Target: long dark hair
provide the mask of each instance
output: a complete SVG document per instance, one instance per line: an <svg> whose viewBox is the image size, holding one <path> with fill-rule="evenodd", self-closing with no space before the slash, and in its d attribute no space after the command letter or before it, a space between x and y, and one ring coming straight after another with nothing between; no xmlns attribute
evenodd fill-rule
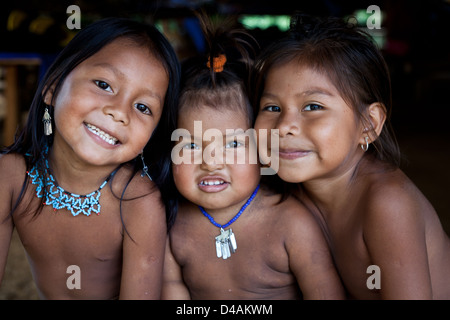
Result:
<svg viewBox="0 0 450 320"><path fill-rule="evenodd" d="M168 183L170 171L170 164L167 160L170 155L171 150L169 141L171 132L176 128L176 117L177 99L179 90L180 70L178 59L171 45L167 40L154 26L123 18L106 18L93 23L80 31L61 52L49 68L39 85L30 107L27 121L24 128L16 138L14 143L4 149L1 153L16 153L24 155L28 169L42 161L41 156L46 145L50 148L53 143L53 136L44 136L42 119L46 105L43 99L48 91L53 86L55 96L70 72L82 62L96 53L105 46L120 37L125 37L144 47L148 47L150 51L163 65L169 77L169 83L165 98L163 110L159 123L155 129L150 140L144 148L143 154L153 180L160 189L162 197L167 209L167 221L169 225L174 218L174 213L169 209L167 193L171 191ZM136 173L143 168L142 162L134 159L130 161ZM23 195L27 183L26 179L20 196L12 211L16 209ZM48 108L53 119L53 107Z"/></svg>
<svg viewBox="0 0 450 320"><path fill-rule="evenodd" d="M327 75L338 90L347 104L352 107L360 121L367 123L366 112L369 105L376 102L383 104L386 109L386 119L385 124L379 136L373 143L374 148L369 148L367 154L372 153L376 158L398 167L400 163L400 151L390 123L392 104L390 75L384 59L379 50L366 32L339 18L320 19L306 14L297 13L291 17L291 25L288 35L265 49L255 63L255 70L252 87L254 90L252 94L252 100L257 114L267 74L270 69L294 60L313 68L318 71Z"/></svg>

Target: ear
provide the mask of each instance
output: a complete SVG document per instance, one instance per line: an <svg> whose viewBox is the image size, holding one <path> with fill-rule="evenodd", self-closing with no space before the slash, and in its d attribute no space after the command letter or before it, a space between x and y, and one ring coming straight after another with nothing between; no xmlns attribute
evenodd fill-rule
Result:
<svg viewBox="0 0 450 320"><path fill-rule="evenodd" d="M373 142L377 139L381 132L383 128L386 118L386 108L382 103L376 102L370 105L367 109L366 119L363 122L363 131L360 140L360 144L365 144L365 137L368 136L369 138L369 143Z"/></svg>
<svg viewBox="0 0 450 320"><path fill-rule="evenodd" d="M55 85L52 85L49 89L46 85L44 88L42 92L42 96L43 100L46 105L52 105L52 101L54 97L54 91Z"/></svg>

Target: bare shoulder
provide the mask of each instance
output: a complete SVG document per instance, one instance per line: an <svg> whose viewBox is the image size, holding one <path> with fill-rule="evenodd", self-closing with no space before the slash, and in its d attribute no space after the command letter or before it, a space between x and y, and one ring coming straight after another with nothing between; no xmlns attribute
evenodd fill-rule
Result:
<svg viewBox="0 0 450 320"><path fill-rule="evenodd" d="M116 194L123 194L125 199L144 198L148 196L151 198L160 198L160 193L158 188L156 184L146 176L142 176L140 172L134 172L130 166L125 165L119 169L115 175L113 189Z"/></svg>
<svg viewBox="0 0 450 320"><path fill-rule="evenodd" d="M263 189L264 195L264 199L262 204L271 215L278 225L282 225L285 231L290 230L297 233L306 232L304 233L316 232L318 227L317 222L312 214L303 203L291 195L287 196L283 200L279 194L273 194L269 191Z"/></svg>
<svg viewBox="0 0 450 320"><path fill-rule="evenodd" d="M365 192L362 197L366 205L366 210L368 213L375 214L379 216L386 214L391 218L395 215L402 214L413 214L418 211L422 212L433 211L429 202L419 189L415 185L400 169L393 171L377 174L375 178L370 179Z"/></svg>
<svg viewBox="0 0 450 320"><path fill-rule="evenodd" d="M10 154L0 155L0 183L7 185L11 187L16 187L23 184L27 168L26 167L26 163L24 158L21 154L11 153Z"/></svg>
<svg viewBox="0 0 450 320"><path fill-rule="evenodd" d="M177 215L173 225L170 230L171 237L175 237L179 234L182 235L188 232L192 234L198 224L199 221L204 221L205 217L201 215L197 205L194 204L186 200L181 200L178 204Z"/></svg>
<svg viewBox="0 0 450 320"><path fill-rule="evenodd" d="M122 198L122 207L124 215L124 219L128 219L144 215L160 215L164 213L164 206L162 201L160 192L156 184L146 176L141 176L140 172L134 173L131 167L126 166L122 166L115 175L112 190L117 197ZM129 212L133 214L126 214Z"/></svg>
<svg viewBox="0 0 450 320"><path fill-rule="evenodd" d="M421 192L414 184L400 169L394 171L378 174L370 180L368 185L361 197L361 212L364 212L364 218L363 222L364 234L368 236L377 234L377 240L379 236L393 236L397 237L403 234L417 235L424 233L426 221L430 219L436 219L437 215L431 204Z"/></svg>
<svg viewBox="0 0 450 320"><path fill-rule="evenodd" d="M8 154L0 154L0 169L2 173L6 174L9 172L10 174L14 174L16 172L25 172L26 168L26 163L24 158L23 155L15 153L10 153Z"/></svg>

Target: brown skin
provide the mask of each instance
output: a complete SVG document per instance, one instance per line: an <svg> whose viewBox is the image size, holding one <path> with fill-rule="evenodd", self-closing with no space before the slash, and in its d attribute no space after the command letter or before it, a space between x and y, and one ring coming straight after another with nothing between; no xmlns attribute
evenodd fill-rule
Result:
<svg viewBox="0 0 450 320"><path fill-rule="evenodd" d="M12 231L15 226L29 258L33 275L41 297L49 299L156 299L160 298L162 268L163 268L166 232L165 211L156 186L146 177L141 177L139 173L132 177L132 168L124 166L117 172L112 182L103 188L100 199L101 211L99 216L93 215L88 217L81 214L74 218L66 209L54 212L51 206L43 206L41 214L32 217L41 202L36 196L35 185L29 184L20 205L11 219L10 213L20 193L27 171L24 157L14 154L8 154L0 158L0 282L3 276ZM51 86L43 97L45 103L54 107L53 143L48 154L49 166L58 184L67 191L77 194L88 194L98 188L114 169L138 156L148 142L160 118L168 85L168 76L163 66L148 49L140 46L126 38L118 38L75 67L64 80L62 87L56 93ZM81 289L68 289L65 282L72 275L66 271L71 264L80 267ZM132 179L126 190L122 204L122 225L119 199L130 177Z"/></svg>
<svg viewBox="0 0 450 320"><path fill-rule="evenodd" d="M18 209L10 219L0 225L1 244L0 251L1 278L3 273L14 223L28 256L33 276L42 299L159 299L161 283L160 275L162 271L164 251L164 239L166 230L164 210L159 193L153 183L138 174L133 179L124 198L144 196L130 201L124 201L122 206L124 223L134 242L130 238L124 230L119 214L119 201L111 192L110 185L105 186L100 197L101 213L97 215L85 216L81 214L75 218L66 210L55 211L49 206L44 206L42 212L35 217L28 210L34 210L41 202L35 195L35 186L30 184ZM15 155L7 155L0 158L2 180L0 187L2 195L9 196L11 202L3 201L0 209L2 221L6 218L21 189L26 169L23 157ZM65 282L72 275L66 271L70 265L80 266L81 289L68 289ZM130 174L130 170L122 167L117 173L113 181L113 189L116 195L120 193Z"/></svg>
<svg viewBox="0 0 450 320"><path fill-rule="evenodd" d="M351 299L450 299L450 240L442 227L437 214L429 202L411 181L400 170L390 167L364 152L361 146L376 140L383 128L386 117L384 106L376 102L368 106L366 111L369 124L363 125L351 106L347 105L327 75L293 61L269 71L255 126L256 129L278 129L280 140L280 161L278 174L283 180L293 183L300 183L296 195L314 215L320 223L328 241L339 272ZM381 290L367 288L366 282L371 275L366 269L373 264L380 268Z"/></svg>
<svg viewBox="0 0 450 320"><path fill-rule="evenodd" d="M182 205L170 235L166 250L166 261L164 275L163 299L301 299L300 287L305 299L340 299L344 297L343 289L333 264L326 242L318 225L309 212L291 197L279 204L280 195L273 193L262 186L256 197L239 219L234 222L231 227L236 237L238 249L226 260L217 258L213 239L221 232L200 212L197 206L190 203ZM216 219L225 220L233 218L234 212L225 212Z"/></svg>
<svg viewBox="0 0 450 320"><path fill-rule="evenodd" d="M350 298L365 299L450 299L450 281L447 274L450 269L450 241L443 229L434 209L424 196L400 170L389 170L371 157L361 161L353 179L348 179L334 195L342 201L327 202L323 200L328 190L322 190L319 197L311 191L299 190L298 196L322 223L323 229L327 236L337 266ZM376 265L380 267L381 290L369 289L365 284L370 275L367 271L368 265ZM311 199L320 204L315 206Z"/></svg>
<svg viewBox="0 0 450 320"><path fill-rule="evenodd" d="M251 161L252 144L246 141L241 134L227 135L228 129L245 131L250 128L245 113L228 110L227 105L218 110L205 105L182 109L177 126L188 131L191 136L178 142L177 146L182 146L181 152L190 160L182 163L174 162L173 169L175 183L180 193L188 200L180 206L176 220L168 238L164 270L163 299L300 299L302 294L304 299L339 299L344 297L343 289L332 260L329 249L318 224L304 206L291 197L280 203L281 196L271 191L262 184L255 197L238 219L229 225L236 237L237 251L225 260L216 256L215 237L220 234L220 229L214 225L203 215L197 205L201 205L216 222L223 225L230 221L248 200L260 181L260 165ZM206 133L211 129L219 130L223 138L208 139ZM201 136L196 136L195 121L202 121ZM240 163L237 156L246 154L245 161ZM217 186L212 186L212 182L223 182ZM226 147L221 149L219 141ZM221 151L225 156L221 162Z"/></svg>
<svg viewBox="0 0 450 320"><path fill-rule="evenodd" d="M226 135L227 129L249 129L244 112L227 111L224 107L221 112L207 106L182 109L178 125L191 133L191 139L179 141L184 155L203 158L199 164L194 161L174 165L174 179L178 189L188 200L180 206L175 224L171 230L167 244L162 299L301 299L300 289L305 299L338 299L344 297L343 290L322 232L311 214L294 197L279 203L281 195L272 192L262 185L253 200L239 218L230 225L237 241L237 250L226 260L216 257L215 237L220 234L220 229L212 224L200 211L197 204L205 208L218 224L225 224L231 220L247 201L260 181L260 166L250 162L251 143L246 143L240 134L235 137ZM221 149L225 154L237 156L246 153L246 162L212 160L208 154L208 148L219 141L212 142L205 137L205 131L215 129L222 133L224 149L216 148L212 154L219 159ZM202 137L196 137L195 121L202 121ZM206 182L225 182L220 188L202 185Z"/></svg>

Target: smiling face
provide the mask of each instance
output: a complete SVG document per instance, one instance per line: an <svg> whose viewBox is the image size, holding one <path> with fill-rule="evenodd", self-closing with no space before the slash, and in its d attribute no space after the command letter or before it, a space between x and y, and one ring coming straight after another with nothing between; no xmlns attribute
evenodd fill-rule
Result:
<svg viewBox="0 0 450 320"><path fill-rule="evenodd" d="M294 61L273 68L269 71L260 103L260 107L255 126L258 133L260 129L279 129L279 168L278 175L284 180L290 182L304 182L316 179L339 177L352 169L363 155L360 145L362 129L355 117L353 109L344 101L335 87L325 75L309 68L303 66Z"/></svg>
<svg viewBox="0 0 450 320"><path fill-rule="evenodd" d="M188 200L207 209L220 209L229 208L238 211L252 193L259 181L259 163L250 159L250 153L254 152L246 132L249 127L247 117L244 111L234 111L230 110L222 111L207 106L191 107L181 109L177 128L183 128L188 135L181 138L175 147L180 151L180 156L191 161L173 165L174 181L180 193Z"/></svg>
<svg viewBox="0 0 450 320"><path fill-rule="evenodd" d="M142 150L147 143L161 116L166 92L168 85L168 76L162 64L152 55L148 49L138 46L133 42L125 38L118 38L81 63L68 75L59 91L53 97L52 89L44 98L46 104L53 104L55 125L53 146L55 150L61 150L73 159L93 165L115 166L135 158Z"/></svg>

